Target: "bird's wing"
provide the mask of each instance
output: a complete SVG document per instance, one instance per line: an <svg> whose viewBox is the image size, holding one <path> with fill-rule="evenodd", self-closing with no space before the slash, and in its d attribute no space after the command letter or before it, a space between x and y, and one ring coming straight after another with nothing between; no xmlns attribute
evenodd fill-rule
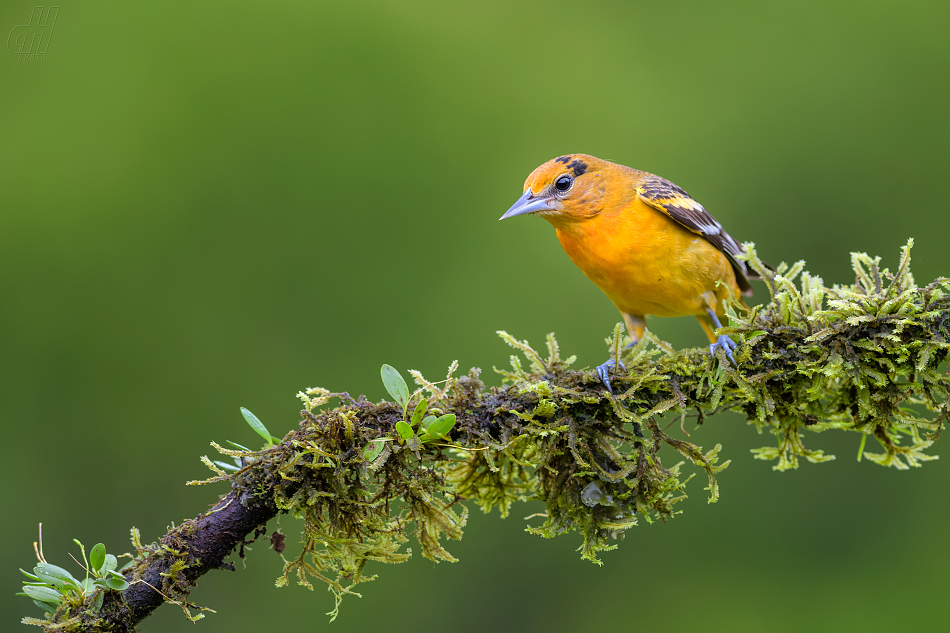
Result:
<svg viewBox="0 0 950 633"><path fill-rule="evenodd" d="M684 190L670 181L651 174L646 177L637 187L637 192L641 200L669 217L692 232L702 236L719 250L725 254L735 271L737 282L743 294L751 294L750 278L759 278L737 256L744 253L743 249L723 228L719 222Z"/></svg>

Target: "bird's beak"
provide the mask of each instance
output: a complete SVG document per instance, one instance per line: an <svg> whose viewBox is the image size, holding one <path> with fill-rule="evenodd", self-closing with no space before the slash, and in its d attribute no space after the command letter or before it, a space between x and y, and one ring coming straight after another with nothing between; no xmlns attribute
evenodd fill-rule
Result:
<svg viewBox="0 0 950 633"><path fill-rule="evenodd" d="M498 220L502 220L520 215L529 214L544 210L548 210L551 208L548 202L549 198L535 198L530 186L524 193Z"/></svg>

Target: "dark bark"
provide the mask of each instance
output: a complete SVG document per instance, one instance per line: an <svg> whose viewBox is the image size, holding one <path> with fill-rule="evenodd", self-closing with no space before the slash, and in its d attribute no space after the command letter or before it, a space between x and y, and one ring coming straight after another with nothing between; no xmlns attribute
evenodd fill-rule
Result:
<svg viewBox="0 0 950 633"><path fill-rule="evenodd" d="M266 523L278 513L278 509L270 495L254 495L248 491L256 489L253 480L236 481L231 491L220 499L211 510L172 529L162 539L161 544L176 553L161 551L150 554L129 580L134 584L122 594L109 592L101 612L107 621L98 623L97 629L126 632L134 631L137 624L151 614L153 610L165 602L165 597L155 589L180 599L193 587L201 576L213 569L235 569L224 560L237 548L244 544L262 534ZM171 578L163 577L179 559L186 562L186 567Z"/></svg>

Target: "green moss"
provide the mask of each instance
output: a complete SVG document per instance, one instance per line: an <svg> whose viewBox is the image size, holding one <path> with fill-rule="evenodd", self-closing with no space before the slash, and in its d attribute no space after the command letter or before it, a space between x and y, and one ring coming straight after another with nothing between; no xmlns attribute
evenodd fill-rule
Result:
<svg viewBox="0 0 950 633"><path fill-rule="evenodd" d="M542 523L526 529L545 538L575 532L581 536L581 557L598 563L598 553L612 549L640 519L650 522L672 518L692 476L681 470L685 462L664 465L659 451L665 444L706 474L710 503L719 497L718 475L730 462L719 463L720 445L708 451L661 431L657 418L698 414L700 422L725 409L741 412L754 427L773 434L776 443L753 451L755 458L774 461L777 471L798 467L800 457L815 463L835 458L804 443L806 432L849 431L856 433L856 446L871 436L883 451L862 456L882 465L905 469L936 457L926 453L948 417L948 375L941 369L950 348L950 306L943 278L919 289L910 275L910 242L895 273L880 269L880 259L854 254L855 284L828 287L805 271L803 263L766 270L748 244L748 263L765 278L772 300L752 309L731 305L728 333L738 341L737 367L703 349L673 350L650 334L628 351L618 324L607 348L628 368L614 379L616 396L608 395L590 372L571 369L573 358L562 360L553 334L547 339L547 356L502 331L498 334L521 355L512 355L500 388L486 388L476 370L456 379L452 367L446 380L435 384L412 371L419 388L404 406L386 402L374 403L314 388L298 394L306 406L300 428L275 447L255 453L219 450L246 458L248 465L235 475L217 473L210 481L228 479L241 486L251 472L269 471L272 486L259 492L272 495L281 509L303 519L302 553L287 561L278 585L288 584L290 576L308 588L312 577L327 583L339 600L361 582L373 579L364 573L367 562L403 563L410 553L402 548L412 535L427 558L454 562L442 541L461 538L469 501L486 512L497 508L504 518L516 500L540 500L546 507ZM455 413L457 422L446 442L397 441L395 427L425 394L431 411ZM339 407L323 409L335 396L343 399Z"/></svg>

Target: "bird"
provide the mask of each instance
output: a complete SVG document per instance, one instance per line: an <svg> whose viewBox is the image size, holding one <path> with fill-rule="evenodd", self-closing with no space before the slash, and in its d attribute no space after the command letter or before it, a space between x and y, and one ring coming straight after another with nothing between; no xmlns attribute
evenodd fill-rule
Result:
<svg viewBox="0 0 950 633"><path fill-rule="evenodd" d="M727 334L716 335L725 315L724 306L730 296L738 300L753 293L750 280L760 278L739 258L745 251L703 206L677 185L656 175L584 154L568 154L546 161L525 179L523 194L498 220L529 214L540 216L553 225L563 250L593 283L599 287L620 311L631 339L630 347L640 340L647 328L646 315L666 317L695 316L709 339L711 356L721 347L732 362L737 345ZM608 392L612 393L609 371L615 366L612 358L595 369Z"/></svg>

